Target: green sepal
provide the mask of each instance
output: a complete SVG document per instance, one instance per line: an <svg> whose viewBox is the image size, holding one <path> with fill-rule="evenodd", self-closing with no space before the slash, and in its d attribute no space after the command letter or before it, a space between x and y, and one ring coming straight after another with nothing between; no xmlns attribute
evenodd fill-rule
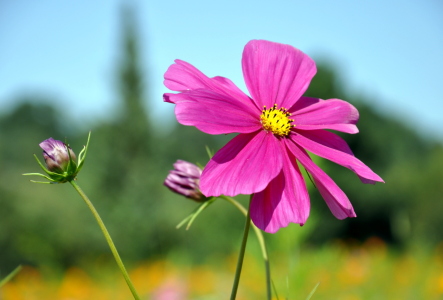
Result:
<svg viewBox="0 0 443 300"><path fill-rule="evenodd" d="M48 174L49 176L57 174L57 173L52 172L47 169L40 161L36 155L35 153L34 156L37 162L44 172Z"/></svg>
<svg viewBox="0 0 443 300"><path fill-rule="evenodd" d="M206 200L208 201L203 202L188 216L175 227L178 229L182 226L187 222L188 223L186 229L187 230L188 230L198 215L211 204L218 198L215 197L210 197Z"/></svg>
<svg viewBox="0 0 443 300"><path fill-rule="evenodd" d="M214 155L214 151L212 150L206 145L205 148L208 155L211 160Z"/></svg>
<svg viewBox="0 0 443 300"><path fill-rule="evenodd" d="M89 145L91 133L91 131L89 131L88 137L87 141L86 146L85 145L79 154L78 160L77 173L80 171L83 166L86 156Z"/></svg>
<svg viewBox="0 0 443 300"><path fill-rule="evenodd" d="M76 163L72 158L71 155L71 151L69 151L70 147L65 143L65 147L68 154L69 160L67 167L67 169L64 173L72 175L74 175L74 177L75 179L75 175L78 173L77 168L78 170Z"/></svg>
<svg viewBox="0 0 443 300"><path fill-rule="evenodd" d="M35 183L50 184L58 184L61 182L51 181L52 182L42 181L30 180L30 182Z"/></svg>
<svg viewBox="0 0 443 300"><path fill-rule="evenodd" d="M42 174L36 173L32 173L22 174L25 175L35 175L43 177L51 181L58 182L66 182L66 176L63 174L56 173L48 170L40 161L36 155L34 153L34 156L37 162L44 172L49 175L49 177Z"/></svg>
<svg viewBox="0 0 443 300"><path fill-rule="evenodd" d="M37 173L24 173L26 174L21 174L26 176L28 175L44 177L46 179L50 181L51 182L46 182L30 180L31 182L36 183L52 183L50 184L59 183L63 183L64 181L54 179L47 176L43 174Z"/></svg>
<svg viewBox="0 0 443 300"><path fill-rule="evenodd" d="M38 173L27 173L22 175L31 175L43 177L51 182L47 182L35 181L31 180L31 182L40 183L64 183L69 182L75 180L77 175L83 166L89 144L91 132L89 132L86 146L84 146L79 155L78 164L72 159L71 154L69 146L65 143L66 150L69 157L69 161L65 171L63 173L59 173L53 172L47 169L41 162L38 157L34 154L35 159L41 168L48 176Z"/></svg>

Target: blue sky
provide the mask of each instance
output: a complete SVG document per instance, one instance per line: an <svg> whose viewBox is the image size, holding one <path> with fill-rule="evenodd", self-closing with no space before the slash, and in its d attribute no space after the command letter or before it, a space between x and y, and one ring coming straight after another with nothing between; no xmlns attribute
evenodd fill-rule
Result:
<svg viewBox="0 0 443 300"><path fill-rule="evenodd" d="M163 74L176 57L190 62L209 76L227 76L246 91L242 76L240 61L244 45L251 39L264 39L293 45L317 60L331 60L345 89L353 95L364 95L374 107L385 115L403 119L410 127L416 128L423 134L443 139L443 75L443 2L439 0L352 1L348 0L324 1L255 0L197 1L130 1L136 8L142 49L141 53L146 74L147 96L151 114L159 125L173 119L172 105L162 103L162 93L168 91L162 86ZM116 91L116 62L120 53L120 8L124 2L116 0L78 1L41 0L37 1L16 0L12 1L0 0L0 112L10 110L19 95L38 94L53 96L58 107L68 111L76 123L91 124L98 118L102 119L118 110Z"/></svg>

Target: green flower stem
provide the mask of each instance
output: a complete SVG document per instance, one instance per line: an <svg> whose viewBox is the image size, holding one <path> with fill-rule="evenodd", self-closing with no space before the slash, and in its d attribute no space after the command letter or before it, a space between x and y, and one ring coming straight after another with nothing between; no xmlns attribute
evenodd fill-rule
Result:
<svg viewBox="0 0 443 300"><path fill-rule="evenodd" d="M253 228L258 240L262 253L265 265L266 280L267 294L267 299L269 300L272 298L271 291L272 291L271 286L271 282L270 267L267 249L262 231L258 228L251 222L252 228ZM227 201L232 204L238 209L246 216L248 215L248 210L240 203L234 199L230 197L223 195L219 196L219 198L221 198Z"/></svg>
<svg viewBox="0 0 443 300"><path fill-rule="evenodd" d="M70 181L71 184L80 195L83 199L91 211L94 216L104 235L112 252L117 263L125 279L128 286L131 291L133 296L135 300L140 300L136 290L131 281L123 263L113 242L111 237L106 228L101 218L92 203L75 181Z"/></svg>
<svg viewBox="0 0 443 300"><path fill-rule="evenodd" d="M245 250L249 232L251 222L250 215L250 210L248 209L246 216L246 220L245 224L243 237L237 264L234 281L231 294L231 300L235 300L237 292L241 274L243 263ZM252 199L252 194L251 197Z"/></svg>

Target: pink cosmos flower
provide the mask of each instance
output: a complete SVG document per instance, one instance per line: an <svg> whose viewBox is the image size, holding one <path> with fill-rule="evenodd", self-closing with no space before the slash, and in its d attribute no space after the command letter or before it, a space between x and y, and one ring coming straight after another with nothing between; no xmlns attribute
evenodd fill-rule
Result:
<svg viewBox="0 0 443 300"><path fill-rule="evenodd" d="M244 48L242 59L242 70L251 98L245 94L228 79L223 77L209 78L189 63L177 59L165 74L165 86L178 94L164 93L164 101L176 104L175 111L178 122L184 125L193 126L206 133L213 134L240 133L214 155L201 174L200 190L206 196L253 194L250 211L254 224L266 232L274 233L291 222L303 225L309 216L310 204L308 192L298 162L311 174L316 186L333 214L339 219L356 216L349 199L328 175L311 160L308 151L350 169L365 183L384 182L381 178L354 156L346 142L337 135L324 129L340 131L353 134L359 132L356 126L359 116L356 108L343 100L335 99L324 100L302 96L316 72L315 62L308 56L292 46L260 40L252 40Z"/></svg>

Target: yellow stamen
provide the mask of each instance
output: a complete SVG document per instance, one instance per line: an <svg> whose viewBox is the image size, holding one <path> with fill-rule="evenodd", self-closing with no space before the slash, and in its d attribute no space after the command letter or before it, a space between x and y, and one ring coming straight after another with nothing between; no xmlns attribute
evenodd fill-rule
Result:
<svg viewBox="0 0 443 300"><path fill-rule="evenodd" d="M283 107L278 109L276 104L268 110L265 105L263 109L260 117L260 121L262 125L264 130L272 133L277 136L287 136L295 125L291 123L295 121L293 119L289 119L290 113Z"/></svg>

